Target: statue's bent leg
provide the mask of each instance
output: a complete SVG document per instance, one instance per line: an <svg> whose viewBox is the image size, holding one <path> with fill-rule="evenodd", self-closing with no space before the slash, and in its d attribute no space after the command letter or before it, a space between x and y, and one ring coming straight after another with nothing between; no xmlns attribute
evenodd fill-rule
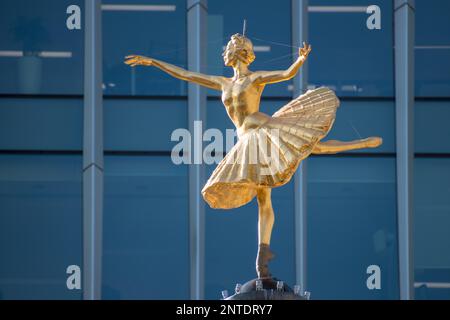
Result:
<svg viewBox="0 0 450 320"><path fill-rule="evenodd" d="M378 137L370 137L364 139L349 141L346 142L335 140L322 141L316 144L313 151L314 154L333 154L341 152L359 149L368 148L373 148L377 147L382 144L382 139Z"/></svg>
<svg viewBox="0 0 450 320"><path fill-rule="evenodd" d="M274 212L272 207L271 198L271 188L260 188L257 192L258 212L259 216L258 223L258 240L259 244L258 253L256 261L256 270L259 278L266 278L271 276L269 271L268 264L270 260L274 257L273 253L270 250L270 240L273 226L274 222Z"/></svg>

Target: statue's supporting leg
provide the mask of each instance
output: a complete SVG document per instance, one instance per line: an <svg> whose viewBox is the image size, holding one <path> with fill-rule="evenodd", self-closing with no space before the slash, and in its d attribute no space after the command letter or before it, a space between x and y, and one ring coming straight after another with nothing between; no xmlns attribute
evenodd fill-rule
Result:
<svg viewBox="0 0 450 320"><path fill-rule="evenodd" d="M256 270L259 278L266 278L271 276L269 271L268 264L270 260L274 257L273 253L270 250L270 240L273 226L274 222L274 212L272 207L271 198L271 188L261 188L257 190L258 213L259 217L258 222L258 241L259 245L257 258L256 261Z"/></svg>

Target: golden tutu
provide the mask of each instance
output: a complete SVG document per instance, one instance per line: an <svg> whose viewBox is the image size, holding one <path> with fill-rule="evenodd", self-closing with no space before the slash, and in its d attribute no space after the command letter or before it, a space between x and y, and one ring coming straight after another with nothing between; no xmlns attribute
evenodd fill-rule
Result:
<svg viewBox="0 0 450 320"><path fill-rule="evenodd" d="M264 121L258 126L244 132L238 132L238 141L218 165L205 185L202 191L203 198L213 208L229 209L243 206L252 200L256 195L257 187L277 187L286 184L291 178L302 160L309 156L318 142L327 135L333 125L339 101L333 91L325 87L309 91L288 103ZM278 157L275 165L273 165L274 151ZM250 120L253 115L249 115L246 119ZM267 151L271 149L271 154Z"/></svg>

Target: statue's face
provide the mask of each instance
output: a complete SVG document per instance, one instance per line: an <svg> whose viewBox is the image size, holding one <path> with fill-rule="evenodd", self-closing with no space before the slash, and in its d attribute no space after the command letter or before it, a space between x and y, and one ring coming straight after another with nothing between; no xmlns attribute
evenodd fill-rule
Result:
<svg viewBox="0 0 450 320"><path fill-rule="evenodd" d="M229 41L222 55L223 57L224 62L225 66L233 66L235 63L237 59L235 52L235 47L231 40Z"/></svg>
<svg viewBox="0 0 450 320"><path fill-rule="evenodd" d="M238 40L240 39L234 39L234 35L228 43L222 55L224 60L224 64L227 66L233 67L240 61L248 66L254 59L254 55L251 43L250 44L246 43L247 48L243 48L242 44Z"/></svg>

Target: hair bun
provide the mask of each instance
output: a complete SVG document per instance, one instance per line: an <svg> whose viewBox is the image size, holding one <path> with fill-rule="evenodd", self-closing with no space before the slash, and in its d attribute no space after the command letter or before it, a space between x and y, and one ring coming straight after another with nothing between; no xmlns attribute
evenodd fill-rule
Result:
<svg viewBox="0 0 450 320"><path fill-rule="evenodd" d="M240 56L245 62L249 64L253 62L255 60L255 56L253 48L253 45L250 39L238 33L237 33L233 35L232 34L230 42L231 40L235 46L236 51L240 54L245 50L245 54Z"/></svg>

